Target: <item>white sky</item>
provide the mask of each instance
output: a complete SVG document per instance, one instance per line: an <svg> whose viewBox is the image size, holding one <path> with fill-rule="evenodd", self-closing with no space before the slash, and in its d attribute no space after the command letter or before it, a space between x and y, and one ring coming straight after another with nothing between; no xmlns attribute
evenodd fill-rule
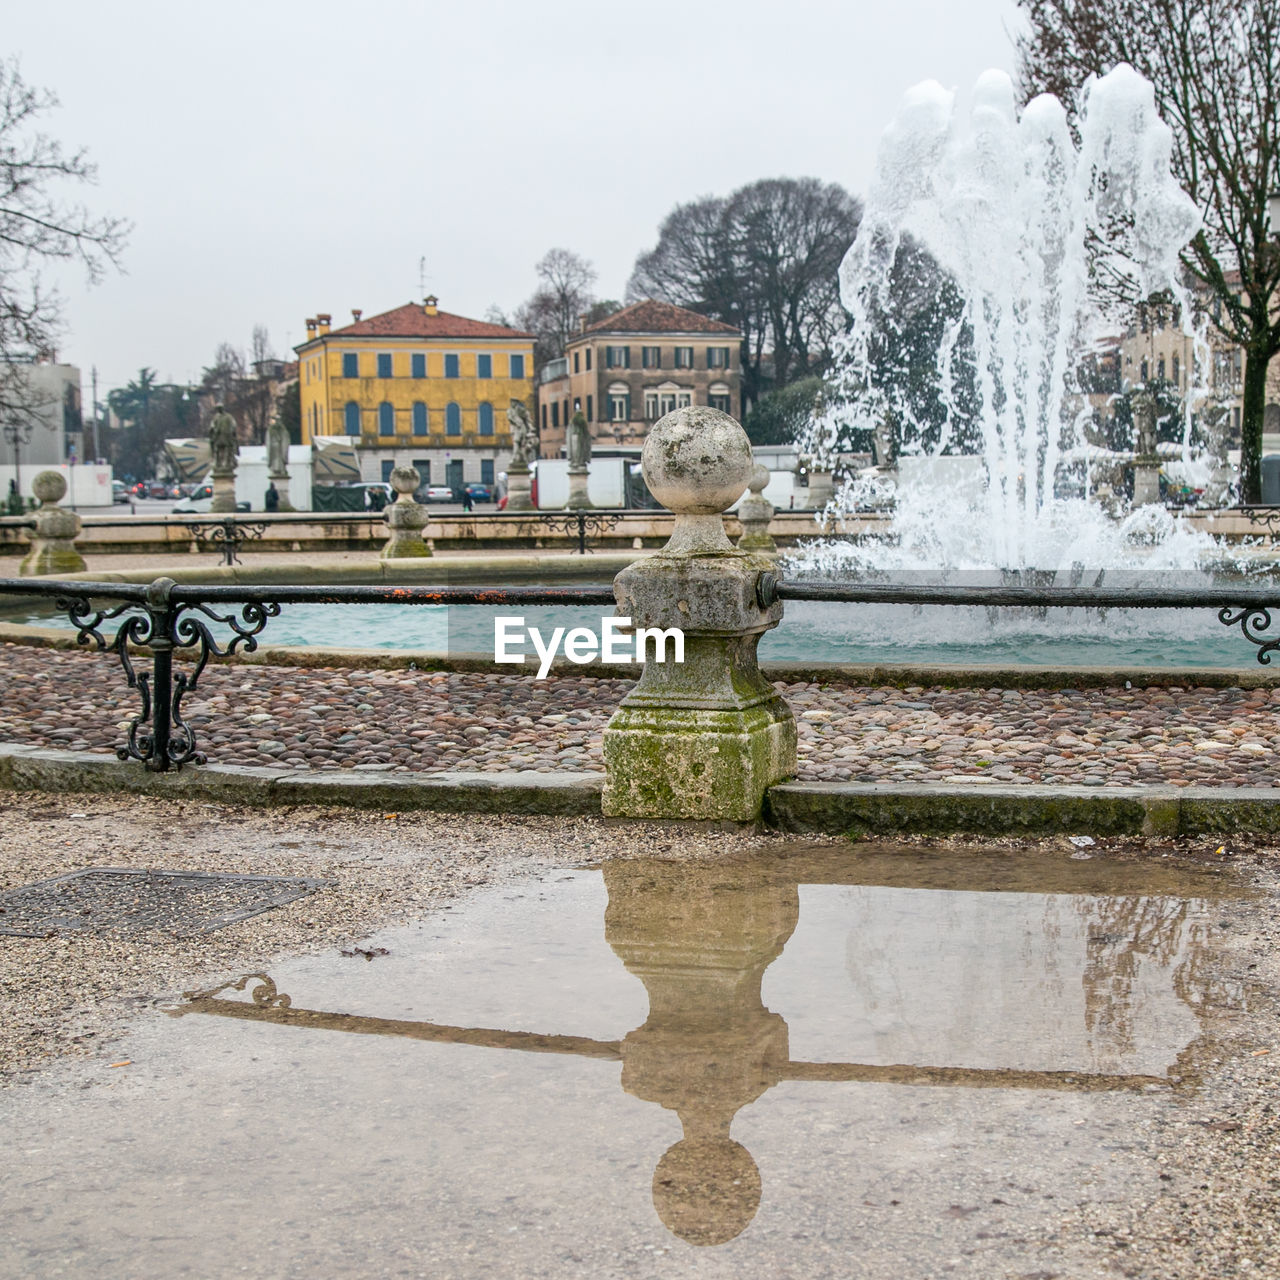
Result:
<svg viewBox="0 0 1280 1280"><path fill-rule="evenodd" d="M254 324L265 323L279 355L304 338L304 317L327 310L340 326L357 306L371 315L419 296L419 259L425 256L427 286L446 310L481 318L490 303L512 309L535 288L534 264L550 246L566 246L594 261L599 295L620 298L637 253L653 245L660 221L675 204L769 176L816 176L861 193L871 174L878 137L906 88L927 77L966 91L985 67L1013 68L1014 6L1006 0L633 0L629 3L569 0L364 0L227 0L198 4L65 0L59 5L16 6L5 14L5 51L18 54L27 82L55 90L63 103L44 126L67 144L87 146L100 178L81 198L135 223L121 274L90 290L78 274L63 279L67 324L60 357L81 366L88 398L90 367L99 368L99 398L148 364L166 381L195 380L221 340L247 347Z"/></svg>

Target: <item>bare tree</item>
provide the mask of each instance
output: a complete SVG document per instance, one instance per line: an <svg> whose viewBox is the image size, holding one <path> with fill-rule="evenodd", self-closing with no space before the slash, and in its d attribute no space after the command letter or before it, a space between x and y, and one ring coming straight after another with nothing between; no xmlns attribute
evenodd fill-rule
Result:
<svg viewBox="0 0 1280 1280"><path fill-rule="evenodd" d="M60 298L42 279L41 268L49 262L80 261L91 283L99 280L108 265L116 265L129 227L120 219L93 215L83 206L66 200L59 191L62 185L92 182L96 173L83 151L66 152L58 141L37 130L37 120L58 105L55 94L25 84L16 59L0 60L0 418L15 427L32 419L31 386L22 373L22 363L52 355L61 322Z"/></svg>
<svg viewBox="0 0 1280 1280"><path fill-rule="evenodd" d="M1023 90L1028 96L1048 90L1069 103L1089 74L1104 73L1122 61L1132 65L1153 83L1158 107L1173 133L1172 169L1200 210L1205 226L1182 253L1183 266L1213 300L1212 317L1218 332L1245 351L1242 417L1242 495L1245 502L1260 501L1260 463L1268 365L1280 348L1280 244L1268 218L1268 196L1280 189L1280 7L1275 0L1018 0L1029 21L1029 30L1017 41Z"/></svg>
<svg viewBox="0 0 1280 1280"><path fill-rule="evenodd" d="M535 334L535 363L540 366L563 355L566 344L578 327L579 317L590 310L595 300L590 288L596 279L596 271L591 263L572 251L562 248L552 248L535 266L540 283L533 295L517 309L514 319L517 327Z"/></svg>
<svg viewBox="0 0 1280 1280"><path fill-rule="evenodd" d="M662 222L656 247L638 257L626 292L629 302L652 296L734 325L743 332L743 394L745 404L755 404L766 388L765 360L772 353L774 383L778 386L821 372L830 360L833 341L847 320L839 303L837 270L856 233L860 212L857 202L839 186L807 178L762 180L745 186L727 197L705 197L678 207Z"/></svg>

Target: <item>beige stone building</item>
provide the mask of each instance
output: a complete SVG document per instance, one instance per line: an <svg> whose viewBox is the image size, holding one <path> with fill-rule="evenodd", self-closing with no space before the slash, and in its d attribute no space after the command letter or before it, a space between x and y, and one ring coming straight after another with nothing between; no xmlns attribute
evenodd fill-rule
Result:
<svg viewBox="0 0 1280 1280"><path fill-rule="evenodd" d="M677 408L692 404L709 405L741 418L741 332L733 326L664 302L646 300L627 307L597 323L585 326L567 343L565 356L543 368L537 392L542 456L558 457L564 447L567 422L579 410L586 416L594 442L615 447L639 447L653 422Z"/></svg>

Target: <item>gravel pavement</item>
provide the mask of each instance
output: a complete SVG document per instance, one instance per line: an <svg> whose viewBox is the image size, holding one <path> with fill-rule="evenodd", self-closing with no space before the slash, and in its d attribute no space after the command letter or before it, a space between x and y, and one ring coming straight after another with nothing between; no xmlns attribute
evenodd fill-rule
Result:
<svg viewBox="0 0 1280 1280"><path fill-rule="evenodd" d="M795 682L776 685L798 716L800 780L883 782L989 781L1110 787L1151 784L1266 787L1280 784L1280 690L1186 688L1039 690L868 687ZM212 764L408 772L467 770L603 771L600 747L602 727L631 685L628 680L567 675L536 681L530 675L457 673L218 664L209 666L183 708ZM5 644L0 649L0 741L103 753L115 749L138 705L113 657Z"/></svg>

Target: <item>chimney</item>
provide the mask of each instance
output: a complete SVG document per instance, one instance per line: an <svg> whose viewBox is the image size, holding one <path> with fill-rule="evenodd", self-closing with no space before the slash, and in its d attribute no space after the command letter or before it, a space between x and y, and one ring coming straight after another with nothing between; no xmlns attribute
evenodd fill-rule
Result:
<svg viewBox="0 0 1280 1280"><path fill-rule="evenodd" d="M438 306L437 308L438 299L436 295L427 295L424 302L424 313L428 316L433 317L438 314Z"/></svg>
<svg viewBox="0 0 1280 1280"><path fill-rule="evenodd" d="M353 322L359 322L362 315L362 309L353 308L351 311Z"/></svg>
<svg viewBox="0 0 1280 1280"><path fill-rule="evenodd" d="M328 334L331 326L331 314L323 313L318 313L316 319L318 332L318 336L324 336Z"/></svg>
<svg viewBox="0 0 1280 1280"><path fill-rule="evenodd" d="M579 318L579 332L582 333L586 332L588 321L588 313L580 313Z"/></svg>
<svg viewBox="0 0 1280 1280"><path fill-rule="evenodd" d="M306 319L305 323L307 332L308 341L314 340L316 334L317 323L315 318L311 317Z"/></svg>

